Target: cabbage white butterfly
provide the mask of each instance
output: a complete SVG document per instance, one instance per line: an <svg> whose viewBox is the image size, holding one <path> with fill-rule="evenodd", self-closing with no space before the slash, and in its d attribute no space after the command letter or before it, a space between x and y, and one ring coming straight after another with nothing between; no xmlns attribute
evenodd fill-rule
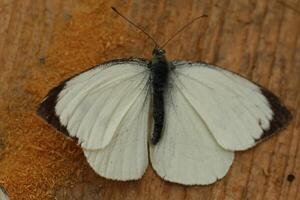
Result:
<svg viewBox="0 0 300 200"><path fill-rule="evenodd" d="M136 58L114 60L101 64L61 82L58 86L54 87L43 100L38 110L38 114L60 131L71 137L77 138L90 165L97 173L106 178L118 180L133 180L141 178L147 168L149 156L153 167L157 174L166 180L186 185L203 184L210 184L225 176L234 159L234 151L246 150L285 126L291 118L291 114L286 107L282 105L277 97L266 89L243 77L219 67L202 62L178 61L167 61L163 48L169 41L195 20L194 20L175 33L164 45L159 46L151 36L142 30L156 45L153 51L151 60ZM148 136L149 111L153 118L153 132ZM114 11L138 28L140 28L113 8Z"/></svg>

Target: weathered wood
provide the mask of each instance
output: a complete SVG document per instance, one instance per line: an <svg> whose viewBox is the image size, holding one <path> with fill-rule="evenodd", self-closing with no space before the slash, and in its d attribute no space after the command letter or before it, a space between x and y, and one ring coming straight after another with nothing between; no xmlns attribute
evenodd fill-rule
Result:
<svg viewBox="0 0 300 200"><path fill-rule="evenodd" d="M12 199L165 199L234 199L268 199L289 200L300 199L300 107L300 0L226 0L188 1L170 0L142 1L138 0L101 2L94 0L81 1L77 0L42 0L38 1L28 0L1 0L0 5L0 173L0 185L4 186ZM47 91L61 80L102 61L130 56L139 57L150 57L154 45L146 37L124 22L109 9L111 5L120 9L124 14L143 27L162 43L180 27L193 18L206 13L209 17L194 24L166 47L168 59L202 60L242 74L275 92L293 112L294 118L288 128L250 150L236 153L236 157L230 171L225 178L212 185L187 187L166 182L159 178L149 166L143 178L139 181L121 182L107 180L95 174L86 162L82 153L75 143L63 137L35 115L35 109ZM1 150L2 143L5 148Z"/></svg>

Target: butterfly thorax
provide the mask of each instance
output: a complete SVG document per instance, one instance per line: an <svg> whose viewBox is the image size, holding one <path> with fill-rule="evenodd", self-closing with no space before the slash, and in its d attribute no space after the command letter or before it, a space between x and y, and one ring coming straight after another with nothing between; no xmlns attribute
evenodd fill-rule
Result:
<svg viewBox="0 0 300 200"><path fill-rule="evenodd" d="M153 52L153 57L150 64L152 83L153 89L156 90L164 90L164 88L166 84L168 79L169 67L169 63L166 59L164 50L156 49L154 49Z"/></svg>
<svg viewBox="0 0 300 200"><path fill-rule="evenodd" d="M153 104L153 112L154 126L154 130L151 139L152 144L154 145L158 143L161 137L162 129L163 131L164 119L165 112L164 99L164 93L166 86L168 82L168 76L170 69L170 65L165 56L165 51L161 49L157 48L156 47L153 51L153 57L150 64L149 68L151 69L151 81L153 94L152 98Z"/></svg>

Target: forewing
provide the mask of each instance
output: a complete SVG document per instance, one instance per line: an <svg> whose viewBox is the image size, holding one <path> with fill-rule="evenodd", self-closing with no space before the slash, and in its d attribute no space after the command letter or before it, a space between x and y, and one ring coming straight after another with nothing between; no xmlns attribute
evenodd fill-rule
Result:
<svg viewBox="0 0 300 200"><path fill-rule="evenodd" d="M115 60L95 67L77 75L63 82L56 87L52 89L44 99L39 108L38 113L47 121L59 130L72 137L76 137L83 148L88 149L100 149L106 147L117 133L117 131L122 121L128 113L142 97L145 100L149 89L149 78L150 74L147 65L147 61L140 59L130 59L128 60ZM137 116L132 115L131 118L135 120ZM129 125L127 130L131 131ZM141 131L141 135L146 133ZM147 120L142 123L146 124Z"/></svg>
<svg viewBox="0 0 300 200"><path fill-rule="evenodd" d="M230 168L234 158L234 153L224 149L220 146L218 144L202 119L179 88L173 83L174 80L171 74L169 81L171 86L167 91L165 97L166 101L165 108L165 120L164 129L160 141L155 145L150 144L150 154L152 166L159 176L166 180L177 183L188 185L203 184L201 185L211 184L224 176Z"/></svg>
<svg viewBox="0 0 300 200"><path fill-rule="evenodd" d="M175 70L171 73L174 79L174 83L180 90L186 99L201 118L207 127L220 145L226 149L233 150L244 150L251 147L264 138L272 134L279 129L286 125L291 118L290 112L283 106L275 95L258 85L236 74L218 67L202 63L192 63L191 62L174 62Z"/></svg>
<svg viewBox="0 0 300 200"><path fill-rule="evenodd" d="M93 150L88 150L83 148L84 153L90 165L97 173L106 178L118 180L130 180L139 179L144 173L148 165L147 136L147 127L149 104L151 95L149 94L144 94L138 97L134 105L128 111L122 120L116 132L117 134L112 140L108 146L103 149ZM146 98L143 96L146 95Z"/></svg>

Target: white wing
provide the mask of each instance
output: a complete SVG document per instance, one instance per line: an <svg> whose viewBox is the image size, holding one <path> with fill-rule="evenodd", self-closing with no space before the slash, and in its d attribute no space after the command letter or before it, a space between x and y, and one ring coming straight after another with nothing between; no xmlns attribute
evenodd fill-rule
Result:
<svg viewBox="0 0 300 200"><path fill-rule="evenodd" d="M128 116L128 113L134 108L136 109L138 103L146 101L149 88L149 78L150 74L146 61L138 59L132 60L114 61L98 66L65 81L55 88L51 90L40 106L39 110L39 114L58 129L68 134L73 137L76 137L83 148L92 150L105 148L110 143L112 139L118 132L123 122L123 129L128 129L128 133L134 130L128 125L126 125L126 120L136 119L137 115ZM139 134L147 134L141 130ZM147 124L147 120L144 120L143 124Z"/></svg>
<svg viewBox="0 0 300 200"><path fill-rule="evenodd" d="M84 153L91 167L99 174L104 177L117 180L132 180L141 178L145 171L148 165L147 135L148 109L149 111L150 94L148 94L146 100L144 95L139 96L135 104L129 110L124 117L119 126L114 137L109 145L103 149L95 150L88 150L83 148Z"/></svg>
<svg viewBox="0 0 300 200"><path fill-rule="evenodd" d="M164 129L160 141L155 145L150 144L150 156L152 165L157 174L164 179L169 181L187 185L202 184L210 184L223 177L229 169L234 159L234 154L232 151L228 151L219 146L212 135L201 117L192 106L181 90L182 89L173 84L165 96L166 100L165 113L165 120ZM174 81L172 74L170 78L170 84Z"/></svg>
<svg viewBox="0 0 300 200"><path fill-rule="evenodd" d="M9 198L7 194L3 188L1 186L0 189L0 200L9 200Z"/></svg>
<svg viewBox="0 0 300 200"><path fill-rule="evenodd" d="M229 71L210 65L202 63L192 63L184 62L173 62L176 68L172 74L174 81L174 87L178 87L182 94L190 105L201 118L206 126L221 146L226 149L231 150L244 150L255 145L257 141L271 134L286 124L292 116L287 109L281 105L277 97L267 90L240 76Z"/></svg>

